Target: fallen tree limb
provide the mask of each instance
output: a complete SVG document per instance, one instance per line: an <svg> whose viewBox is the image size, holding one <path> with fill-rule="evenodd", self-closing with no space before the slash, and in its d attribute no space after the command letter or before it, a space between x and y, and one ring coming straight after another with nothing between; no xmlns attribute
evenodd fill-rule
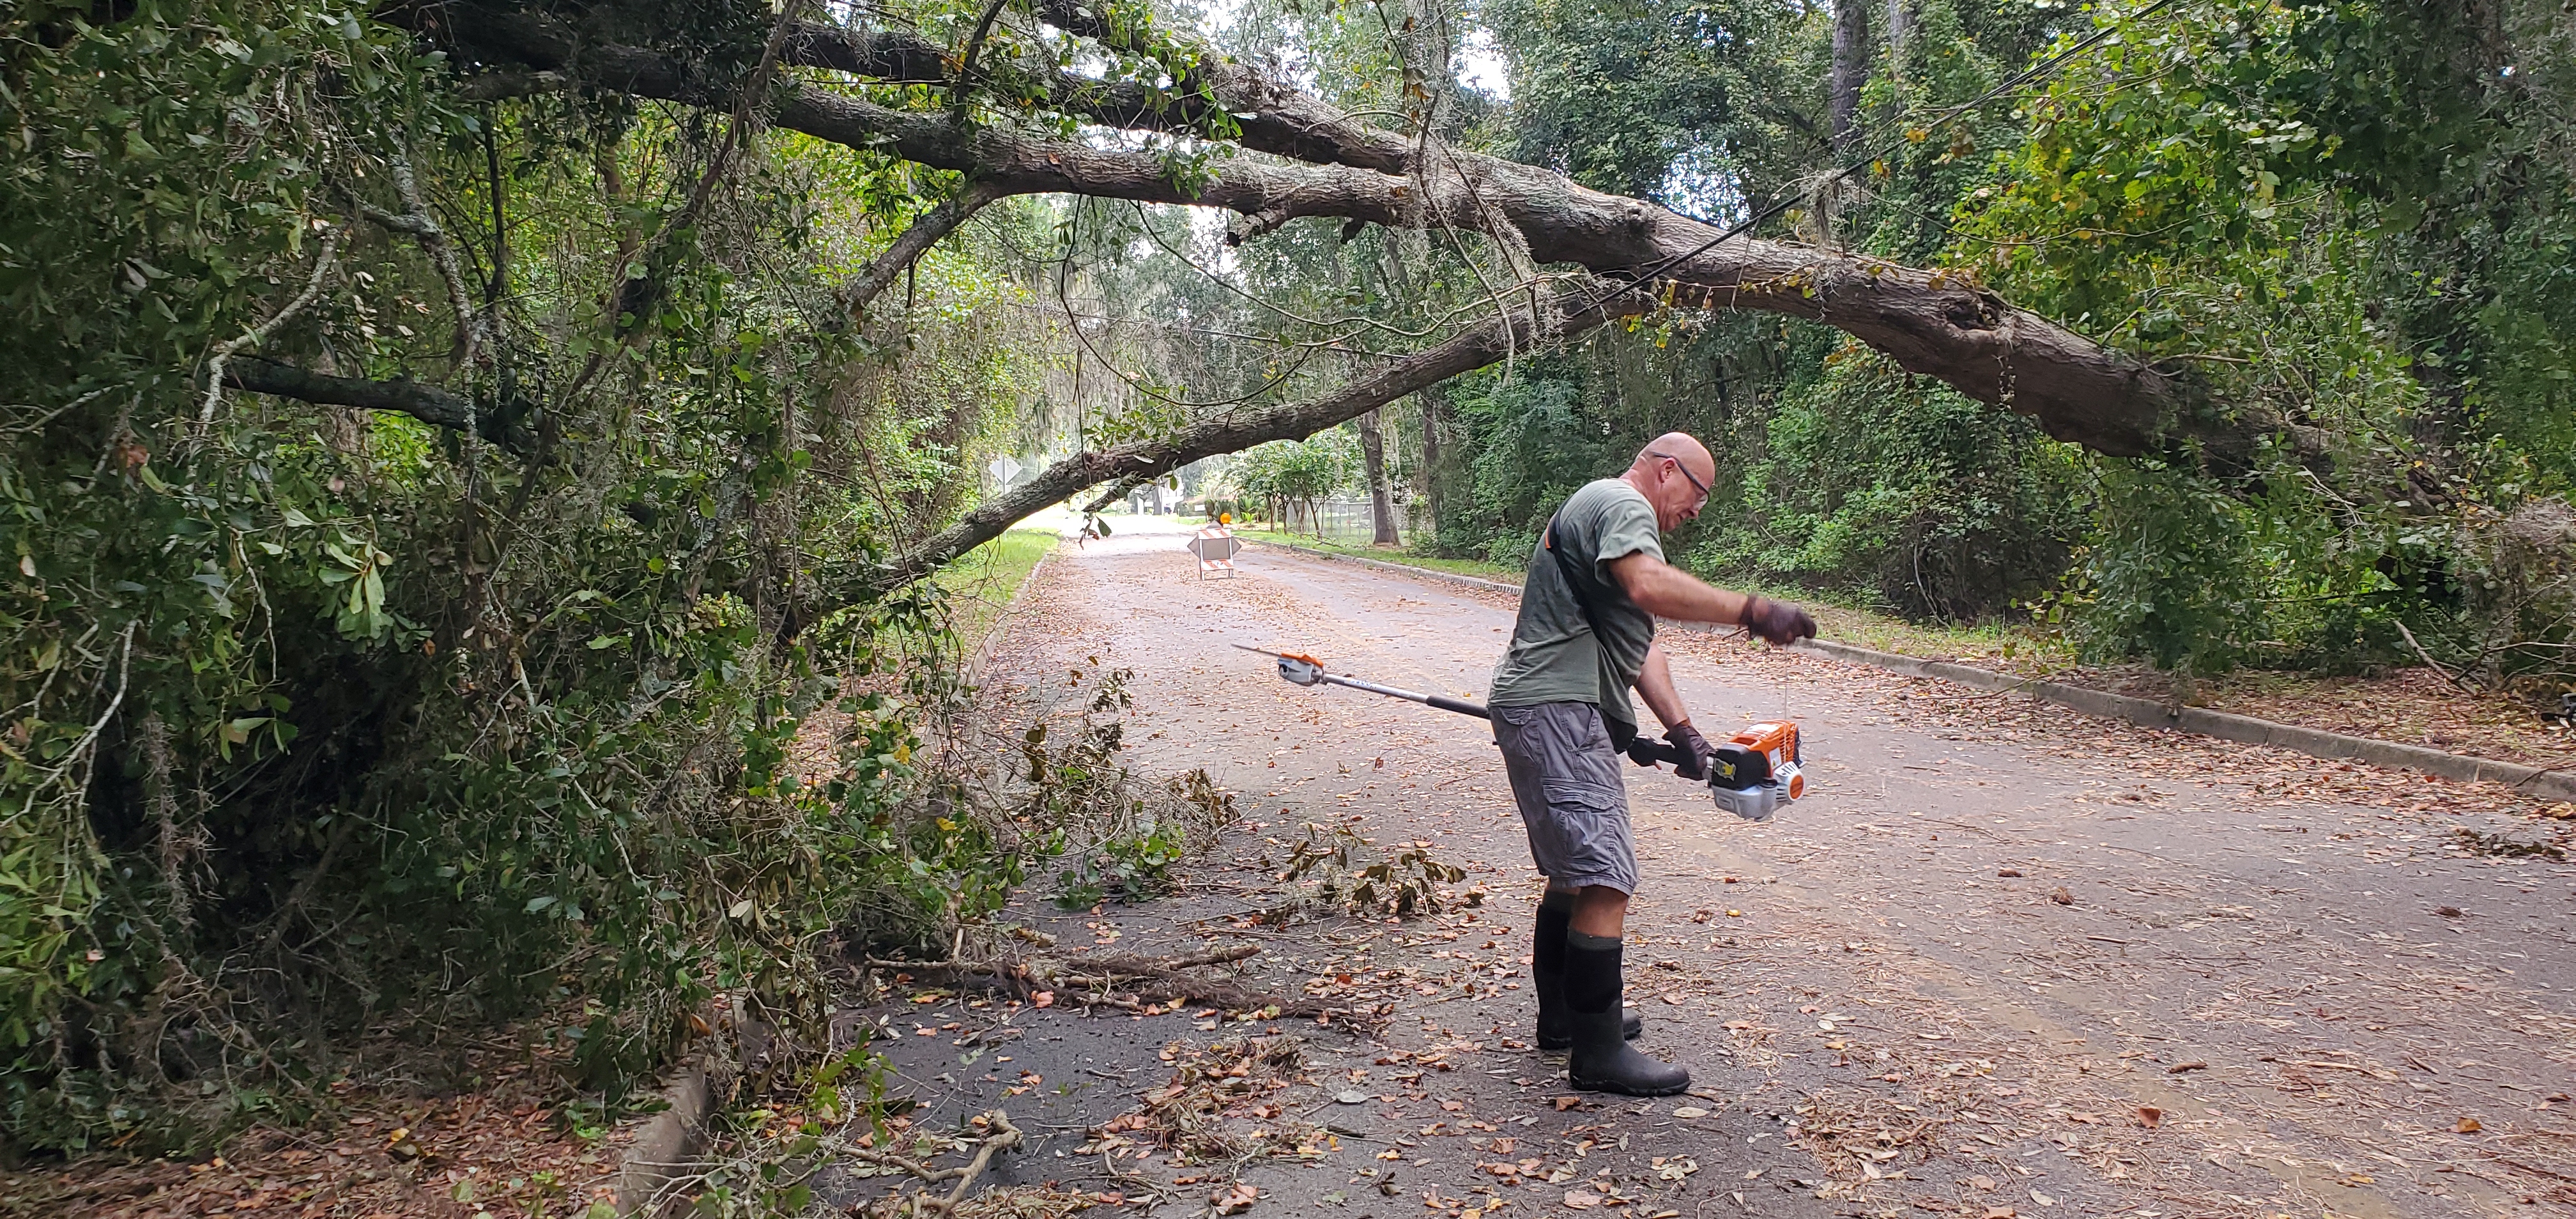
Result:
<svg viewBox="0 0 2576 1219"><path fill-rule="evenodd" d="M1102 971L1159 974L1177 970L1238 962L1260 954L1261 949L1255 945L1236 945L1187 956L1172 958L1150 958L1119 954L1086 956L1079 959L1085 964Z"/></svg>
<svg viewBox="0 0 2576 1219"><path fill-rule="evenodd" d="M1249 68L1202 56L1191 78L1245 119L1243 144L1302 163L1219 156L1204 174L1179 179L1160 156L1127 147L1043 137L1003 124L967 124L948 111L898 110L812 83L776 89L772 122L785 129L967 175L1001 194L1052 193L1221 208L1248 218L1247 232L1310 216L1402 227L1437 226L1484 233L1526 248L1534 262L1577 265L1612 280L1650 278L1658 295L1669 280L1675 303L1697 308L1756 309L1804 318L1841 329L1909 371L1939 379L1971 398L2029 415L2053 437L2113 455L2146 455L2174 438L2199 440L2221 456L2250 453L2257 435L2285 430L2301 451L2321 448L2317 433L2218 408L2186 371L2156 367L2012 306L1959 271L1912 268L1854 254L1745 238L1711 244L1721 231L1646 201L1589 190L1548 169L1440 148L1437 172L1411 173L1410 139L1363 125ZM425 5L385 10L391 17L469 43L480 55L546 71L576 71L595 87L700 106L722 105L731 95L672 57L580 37L571 28L504 4L486 4L450 29ZM901 40L851 33L857 51L817 34L802 41L810 60L919 76L921 49L887 50ZM1191 104L1189 94L1166 90L1164 106L1126 100L1124 113L1084 116L1161 131ZM1133 41L1067 0L1047 0L1041 15L1114 48Z"/></svg>
<svg viewBox="0 0 2576 1219"><path fill-rule="evenodd" d="M860 963L866 967L894 973L945 978L983 983L1005 991L1022 1000L1030 999L1038 988L1023 962L1003 961L987 963L937 962L919 962L863 957Z"/></svg>
<svg viewBox="0 0 2576 1219"><path fill-rule="evenodd" d="M935 1168L916 1159L879 1148L863 1146L844 1139L831 1140L834 1154L909 1173L926 1186L956 1182L944 1198L931 1196L928 1190L895 1201L883 1214L904 1212L916 1218L926 1212L951 1215L1001 1152L1024 1148L1025 1137L1002 1109L996 1109L980 1114L976 1120L989 1131L976 1143L973 1157L963 1167Z"/></svg>
<svg viewBox="0 0 2576 1219"><path fill-rule="evenodd" d="M855 320L867 306L933 246L978 211L1003 196L1004 192L993 183L969 182L956 194L914 220L862 273L843 288L840 295L841 308Z"/></svg>
<svg viewBox="0 0 2576 1219"><path fill-rule="evenodd" d="M1278 1018L1340 1021L1357 1024L1376 1024L1376 1014L1355 1008L1330 1005L1307 999L1289 999L1217 984L1177 982L1135 987L1135 1000L1154 1003L1191 1004L1220 1011L1269 1013Z"/></svg>
<svg viewBox="0 0 2576 1219"><path fill-rule="evenodd" d="M406 414L429 424L455 431L471 429L480 437L523 457L534 449L534 435L523 427L512 427L496 416L478 413L469 399L427 383L408 381L375 381L325 374L261 357L235 356L221 369L224 386L319 404Z"/></svg>
<svg viewBox="0 0 2576 1219"><path fill-rule="evenodd" d="M1535 316L1526 308L1488 320L1443 343L1393 363L1316 398L1223 416L1186 426L1169 435L1075 454L984 502L951 525L883 565L824 582L852 600L870 600L905 584L998 535L1025 516L1105 481L1159 476L1207 456L1237 451L1273 440L1301 439L1458 374L1499 362L1509 353L1559 341L1612 320L1646 311L1653 304L1640 293L1612 292L1602 301L1598 287L1580 283L1557 294L1552 304L1570 310L1561 317Z"/></svg>

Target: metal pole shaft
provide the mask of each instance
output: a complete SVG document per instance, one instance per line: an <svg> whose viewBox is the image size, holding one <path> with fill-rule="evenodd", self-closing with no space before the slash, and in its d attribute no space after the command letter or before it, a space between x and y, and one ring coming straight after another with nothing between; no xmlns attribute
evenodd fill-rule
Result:
<svg viewBox="0 0 2576 1219"><path fill-rule="evenodd" d="M1443 696L1412 691L1381 685L1363 680L1325 673L1320 675L1321 681L1416 702L1438 709L1483 718L1491 718L1488 709L1477 704Z"/></svg>

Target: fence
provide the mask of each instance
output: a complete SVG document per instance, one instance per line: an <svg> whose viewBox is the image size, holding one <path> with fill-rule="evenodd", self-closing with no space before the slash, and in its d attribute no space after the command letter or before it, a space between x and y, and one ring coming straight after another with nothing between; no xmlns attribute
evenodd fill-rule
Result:
<svg viewBox="0 0 2576 1219"><path fill-rule="evenodd" d="M1310 515L1307 504L1287 504L1281 528L1290 532L1321 536L1324 540L1353 545L1367 545L1374 539L1374 520L1371 502L1365 498L1334 498L1314 502ZM1399 503L1394 506L1399 533L1408 534L1412 531L1411 516L1413 505Z"/></svg>

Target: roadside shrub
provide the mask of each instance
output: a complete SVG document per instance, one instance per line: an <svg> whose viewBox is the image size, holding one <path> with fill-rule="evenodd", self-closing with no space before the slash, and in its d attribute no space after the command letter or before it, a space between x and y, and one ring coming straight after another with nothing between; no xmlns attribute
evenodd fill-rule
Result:
<svg viewBox="0 0 2576 1219"><path fill-rule="evenodd" d="M2088 492L2084 455L2046 439L2029 421L1904 374L1889 361L1852 343L1828 353L1820 376L1790 392L1760 420L1761 442L1721 491L1732 501L1704 513L1703 540L1688 556L1695 567L1713 574L1822 589L1920 619L1970 621L1996 614L2056 582L2087 522Z"/></svg>

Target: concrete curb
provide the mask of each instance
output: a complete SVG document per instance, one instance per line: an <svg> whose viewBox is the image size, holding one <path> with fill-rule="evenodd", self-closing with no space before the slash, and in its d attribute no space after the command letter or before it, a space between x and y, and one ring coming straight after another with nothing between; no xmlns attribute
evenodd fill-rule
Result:
<svg viewBox="0 0 2576 1219"><path fill-rule="evenodd" d="M709 1054L702 1054L689 1062L658 1093L668 1106L645 1121L621 1155L613 1179L615 1213L623 1219L640 1214L666 1184L690 1168L709 1142L710 1122L718 1107L720 1094L729 1093L733 1076L731 1064Z"/></svg>
<svg viewBox="0 0 2576 1219"><path fill-rule="evenodd" d="M2392 769L2403 768L2465 782L2500 782L2541 798L2576 800L2576 774L2474 757L2189 706L2174 708L2163 703L2040 679L2024 678L1947 662L1926 660L1816 639L1801 645L1835 658L1903 674L1935 678L1978 689L2022 693L2103 718L2120 719L2143 727L2168 728L2226 740L2282 748L2320 758L2357 761Z"/></svg>
<svg viewBox="0 0 2576 1219"><path fill-rule="evenodd" d="M1332 561L1347 562L1370 568L1518 595L1521 590L1519 585L1468 575L1319 550L1294 544L1247 538L1242 540L1249 545L1282 550Z"/></svg>
<svg viewBox="0 0 2576 1219"><path fill-rule="evenodd" d="M2576 800L2576 774L2474 757L2194 707L2172 708L2163 703L2046 680L2020 677L1949 662L1928 660L1818 639L1799 645L1838 660L1907 675L1940 679L1975 689L2021 693L2103 718L2122 720L2144 727L2175 729L2225 740L2283 748L2318 758L2356 761L2387 768L2405 768L2462 782L2500 782L2542 799ZM1517 594L1520 588L1503 582L1261 540L1253 544L1414 576ZM1670 624L1700 630L1695 624Z"/></svg>

